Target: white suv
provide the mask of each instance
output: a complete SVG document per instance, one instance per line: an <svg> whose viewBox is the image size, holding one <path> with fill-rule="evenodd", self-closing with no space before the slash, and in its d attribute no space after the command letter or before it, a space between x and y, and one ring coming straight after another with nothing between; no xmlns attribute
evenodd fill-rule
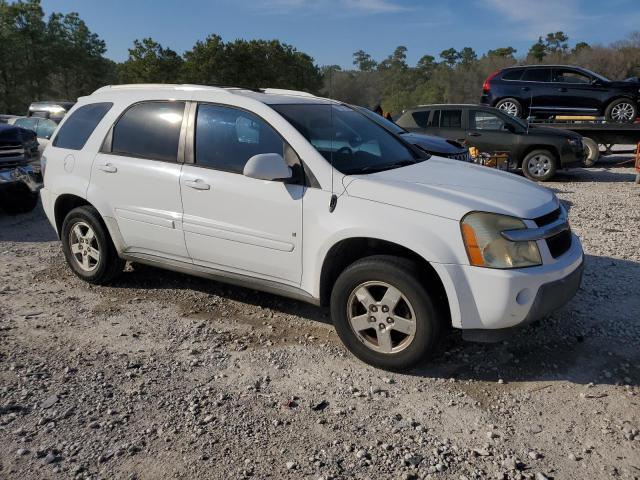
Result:
<svg viewBox="0 0 640 480"><path fill-rule="evenodd" d="M552 192L518 176L466 163L426 155L347 105L303 93L269 89L257 91L184 85L125 85L105 87L79 100L60 125L45 153L45 185L41 195L47 217L58 233L68 263L78 277L92 283L107 283L122 271L126 259L289 296L320 305L330 305L333 323L344 344L360 359L382 368L401 369L415 364L435 349L445 326L463 329L467 338L496 339L512 328L539 318L568 302L580 286L584 254L579 240L569 229L566 212Z"/></svg>

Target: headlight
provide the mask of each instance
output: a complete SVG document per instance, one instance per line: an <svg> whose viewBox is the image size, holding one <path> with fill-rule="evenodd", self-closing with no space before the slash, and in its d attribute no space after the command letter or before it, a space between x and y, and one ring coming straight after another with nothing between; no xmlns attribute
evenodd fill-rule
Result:
<svg viewBox="0 0 640 480"><path fill-rule="evenodd" d="M504 269L534 266L542 264L539 250L535 241L513 242L506 239L501 235L501 231L522 229L526 228L524 222L517 218L499 214L480 212L472 212L464 217L461 222L462 235L469 259L471 265L492 268Z"/></svg>
<svg viewBox="0 0 640 480"><path fill-rule="evenodd" d="M582 145L582 141L581 139L573 138L568 138L567 141L568 144L575 147L581 147Z"/></svg>

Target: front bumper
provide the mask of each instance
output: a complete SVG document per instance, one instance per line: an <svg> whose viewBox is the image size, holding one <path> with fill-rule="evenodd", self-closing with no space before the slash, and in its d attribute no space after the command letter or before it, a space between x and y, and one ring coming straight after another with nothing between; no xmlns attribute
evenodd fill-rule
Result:
<svg viewBox="0 0 640 480"><path fill-rule="evenodd" d="M561 156L561 168L583 167L586 156L586 152L583 146L579 147L575 147L567 145L562 149Z"/></svg>
<svg viewBox="0 0 640 480"><path fill-rule="evenodd" d="M544 262L542 266L511 270L503 270L484 268L467 265L442 264L438 265L449 298L453 327L465 330L495 330L519 326L541 318L567 303L579 289L583 265L583 253L580 241L576 235L572 234L572 241L570 249L555 260L541 247Z"/></svg>
<svg viewBox="0 0 640 480"><path fill-rule="evenodd" d="M28 187L33 194L37 194L42 187L43 186L41 174L29 165L6 169L0 169L0 189L5 189L14 188L21 183Z"/></svg>

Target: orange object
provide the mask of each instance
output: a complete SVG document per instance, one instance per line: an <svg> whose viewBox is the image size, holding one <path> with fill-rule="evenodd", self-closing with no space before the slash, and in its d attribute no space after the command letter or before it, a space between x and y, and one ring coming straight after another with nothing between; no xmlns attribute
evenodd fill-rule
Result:
<svg viewBox="0 0 640 480"><path fill-rule="evenodd" d="M640 142L638 142L636 150L635 164L635 168L640 174Z"/></svg>
<svg viewBox="0 0 640 480"><path fill-rule="evenodd" d="M462 232L470 262L473 266L484 266L485 264L483 256L479 246L478 245L474 230L470 225L462 223Z"/></svg>

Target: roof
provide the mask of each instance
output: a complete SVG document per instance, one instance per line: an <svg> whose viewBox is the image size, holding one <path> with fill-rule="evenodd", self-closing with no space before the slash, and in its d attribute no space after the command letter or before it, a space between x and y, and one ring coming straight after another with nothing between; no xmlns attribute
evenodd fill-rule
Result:
<svg viewBox="0 0 640 480"><path fill-rule="evenodd" d="M253 89L241 87L225 86L212 86L188 84L125 84L121 85L110 85L102 87L92 93L97 94L115 92L149 91L184 92L207 92L228 93L248 97L266 104L310 103L334 103L334 101L326 98L319 97L307 92L283 89L269 88Z"/></svg>
<svg viewBox="0 0 640 480"><path fill-rule="evenodd" d="M503 70L519 68L565 68L580 69L584 70L585 68L578 66L569 65L551 64L537 64L535 65L515 65L508 67L503 68Z"/></svg>

